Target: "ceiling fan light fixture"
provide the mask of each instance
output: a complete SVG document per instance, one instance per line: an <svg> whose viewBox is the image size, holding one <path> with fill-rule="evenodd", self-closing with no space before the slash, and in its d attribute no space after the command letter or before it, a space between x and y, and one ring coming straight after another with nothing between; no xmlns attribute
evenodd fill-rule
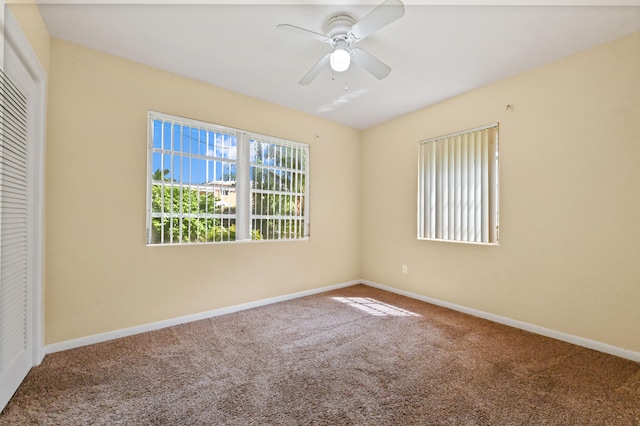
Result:
<svg viewBox="0 0 640 426"><path fill-rule="evenodd" d="M325 35L288 24L276 25L279 29L313 38L322 42L330 44L333 49L331 53L325 53L298 83L302 85L308 85L326 68L327 62L334 72L343 72L348 70L352 61L379 80L387 77L391 68L364 50L357 48L352 48L352 43L359 42L372 34L403 16L405 12L402 0L386 0L361 19L357 21L347 13L340 12L331 16L326 22L324 27Z"/></svg>
<svg viewBox="0 0 640 426"><path fill-rule="evenodd" d="M351 56L349 52L345 49L337 48L331 53L330 58L330 65L332 69L336 72L341 72L345 71L349 68L351 61Z"/></svg>

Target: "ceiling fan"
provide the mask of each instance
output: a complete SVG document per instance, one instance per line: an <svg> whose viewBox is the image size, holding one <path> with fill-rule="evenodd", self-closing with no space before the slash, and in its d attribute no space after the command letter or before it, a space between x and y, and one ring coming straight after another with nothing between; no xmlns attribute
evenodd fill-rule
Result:
<svg viewBox="0 0 640 426"><path fill-rule="evenodd" d="M330 17L325 24L325 35L288 24L280 24L276 28L292 33L307 36L331 45L334 50L322 57L298 83L302 85L310 84L328 64L336 72L342 72L347 70L353 61L378 79L386 78L390 72L391 68L363 49L352 47L352 44L360 41L403 16L405 12L403 3L399 0L386 0L357 22L352 16L345 13L339 13Z"/></svg>

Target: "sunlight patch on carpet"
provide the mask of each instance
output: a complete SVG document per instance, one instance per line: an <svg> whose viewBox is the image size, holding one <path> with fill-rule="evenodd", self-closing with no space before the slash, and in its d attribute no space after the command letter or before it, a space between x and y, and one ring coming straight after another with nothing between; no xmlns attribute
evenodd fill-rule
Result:
<svg viewBox="0 0 640 426"><path fill-rule="evenodd" d="M333 297L334 300L341 302L375 316L420 316L420 315L410 311L382 302L372 298L352 297Z"/></svg>

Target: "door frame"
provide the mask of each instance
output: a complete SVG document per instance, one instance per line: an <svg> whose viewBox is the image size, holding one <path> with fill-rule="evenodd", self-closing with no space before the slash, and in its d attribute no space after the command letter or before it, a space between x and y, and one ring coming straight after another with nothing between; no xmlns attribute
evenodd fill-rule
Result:
<svg viewBox="0 0 640 426"><path fill-rule="evenodd" d="M29 198L28 227L27 258L28 284L30 288L32 308L32 367L40 364L45 356L44 339L43 271L44 267L44 181L46 125L47 81L47 75L20 26L8 7L1 0L0 7L4 7L4 37L2 50L5 44L10 44L31 76L35 87L33 116L33 125L30 129L33 134L32 142L29 146L28 156ZM2 63L4 69L4 59Z"/></svg>

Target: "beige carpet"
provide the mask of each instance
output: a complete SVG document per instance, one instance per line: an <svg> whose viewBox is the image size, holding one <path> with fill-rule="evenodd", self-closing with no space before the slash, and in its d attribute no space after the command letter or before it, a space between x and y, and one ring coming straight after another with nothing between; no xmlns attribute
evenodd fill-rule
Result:
<svg viewBox="0 0 640 426"><path fill-rule="evenodd" d="M263 425L267 424L310 425L640 425L640 364L546 338L361 285L157 331L49 355L39 367L34 368L0 416L1 425Z"/></svg>

